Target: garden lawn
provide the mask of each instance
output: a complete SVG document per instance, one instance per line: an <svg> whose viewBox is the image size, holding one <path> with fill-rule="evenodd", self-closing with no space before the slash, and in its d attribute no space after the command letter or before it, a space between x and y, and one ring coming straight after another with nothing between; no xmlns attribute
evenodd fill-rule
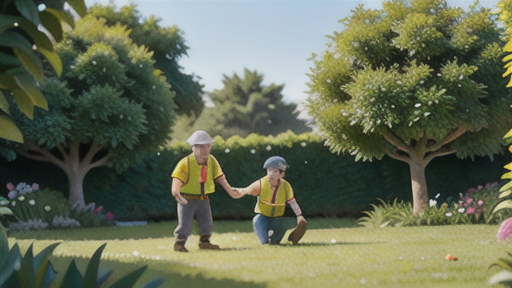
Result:
<svg viewBox="0 0 512 288"><path fill-rule="evenodd" d="M78 268L84 273L88 260L101 244L108 243L102 255L101 268L114 269L114 273L106 284L111 283L126 273L143 265L149 265L148 269L137 283L136 288L154 278L162 278L166 281L159 287L245 287L254 288L259 287L436 287L485 287L488 279L502 269L495 267L488 269L489 265L512 250L512 242L496 242L497 225L478 225L434 226L371 229L357 226L353 219L308 219L308 230L298 247L286 241L288 232L279 246L261 245L252 231L252 223L248 221L214 221L216 233L212 237L212 242L224 247L224 251L204 251L197 248L198 236L192 235L187 243L188 253L173 252L173 230L177 222L151 223L145 226L121 227L107 227L15 233L9 237L10 247L17 241L23 254L32 242L36 253L51 243L62 242L55 250L51 260L59 274L55 284L59 283L72 257L77 259ZM458 261L447 261L444 256L449 253L458 258Z"/></svg>

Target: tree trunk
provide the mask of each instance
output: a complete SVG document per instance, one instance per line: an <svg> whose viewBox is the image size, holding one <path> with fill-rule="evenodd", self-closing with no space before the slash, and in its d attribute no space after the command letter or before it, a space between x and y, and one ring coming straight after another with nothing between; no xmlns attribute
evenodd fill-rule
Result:
<svg viewBox="0 0 512 288"><path fill-rule="evenodd" d="M428 204L429 202L427 186L425 174L425 164L414 161L409 162L411 177L411 182L413 197L413 211L414 215L418 215Z"/></svg>
<svg viewBox="0 0 512 288"><path fill-rule="evenodd" d="M86 206L85 205L83 190L83 182L85 175L87 171L82 170L74 169L69 172L71 173L66 173L68 177L69 185L69 196L68 203L71 207L78 203L78 206L82 208Z"/></svg>

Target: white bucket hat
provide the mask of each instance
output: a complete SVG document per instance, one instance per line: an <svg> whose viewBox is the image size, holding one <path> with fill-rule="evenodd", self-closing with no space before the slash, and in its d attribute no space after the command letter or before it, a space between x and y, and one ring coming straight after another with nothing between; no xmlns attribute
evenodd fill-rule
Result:
<svg viewBox="0 0 512 288"><path fill-rule="evenodd" d="M187 139L187 143L191 146L199 144L209 144L213 142L215 142L214 141L206 131L201 130L197 130Z"/></svg>

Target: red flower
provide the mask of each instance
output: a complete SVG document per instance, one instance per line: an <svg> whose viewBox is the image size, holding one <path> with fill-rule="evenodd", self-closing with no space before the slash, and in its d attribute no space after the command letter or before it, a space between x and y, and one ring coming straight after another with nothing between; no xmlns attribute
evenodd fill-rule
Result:
<svg viewBox="0 0 512 288"><path fill-rule="evenodd" d="M103 207L104 206L100 206L96 208L93 212L93 213L100 212L102 211Z"/></svg>
<svg viewBox="0 0 512 288"><path fill-rule="evenodd" d="M114 216L113 213L109 212L107 212L106 215L106 219L110 221L113 220Z"/></svg>

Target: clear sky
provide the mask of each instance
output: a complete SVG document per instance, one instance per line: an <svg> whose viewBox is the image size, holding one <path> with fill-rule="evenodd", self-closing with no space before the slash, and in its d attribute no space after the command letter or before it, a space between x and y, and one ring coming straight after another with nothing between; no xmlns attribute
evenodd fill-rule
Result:
<svg viewBox="0 0 512 288"><path fill-rule="evenodd" d="M350 1L251 1L244 0L232 1L184 1L162 0L113 0L117 7L135 3L143 17L154 15L161 18L160 26L171 26L176 25L182 30L186 43L189 47L188 57L183 57L179 62L186 73L200 76L205 92L223 88L222 82L223 76L243 75L244 68L255 70L264 75L263 85L276 84L285 84L283 92L285 102L303 103L307 96L309 78L307 74L314 63L307 60L313 53L320 54L326 49L325 44L330 40L325 36L344 29L339 20L350 15L352 10L361 2L368 8L381 8L382 0ZM450 5L466 8L475 1L449 1ZM493 7L497 4L498 0L480 0L480 6ZM85 0L88 6L94 3L109 4L107 0Z"/></svg>

